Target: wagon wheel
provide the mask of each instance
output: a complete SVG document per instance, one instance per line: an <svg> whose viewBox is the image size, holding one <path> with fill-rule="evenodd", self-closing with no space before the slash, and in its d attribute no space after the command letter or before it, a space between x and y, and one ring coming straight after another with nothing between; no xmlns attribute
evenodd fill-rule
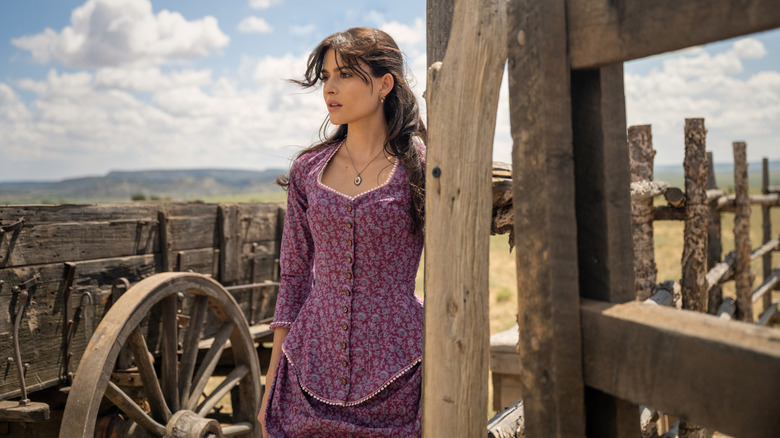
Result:
<svg viewBox="0 0 780 438"><path fill-rule="evenodd" d="M104 397L120 410L122 417L129 419L133 436L195 437L219 436L260 436L259 424L255 421L261 395L259 362L248 325L235 300L219 283L203 275L187 273L161 273L143 280L124 293L105 315L91 338L77 371L69 394L60 431L61 437L92 437ZM124 345L128 346L142 384L143 402L139 403L112 380L112 374ZM220 385L201 401L205 385L214 372L222 353L229 341L232 349L234 368ZM148 348L143 326L144 318L157 312L160 317L159 335L161 355L157 371ZM224 425L207 416L221 399L237 385L238 401L231 424ZM203 360L197 365L198 348L208 312L212 314L220 325ZM178 304L181 294L192 300L188 323L185 329L180 354L178 350Z"/></svg>

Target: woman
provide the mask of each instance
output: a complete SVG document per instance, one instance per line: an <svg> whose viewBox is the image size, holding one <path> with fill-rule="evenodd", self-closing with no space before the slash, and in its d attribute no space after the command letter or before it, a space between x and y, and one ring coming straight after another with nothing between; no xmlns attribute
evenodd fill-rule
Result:
<svg viewBox="0 0 780 438"><path fill-rule="evenodd" d="M391 37L378 29L354 28L327 37L310 55L303 81L294 81L306 88L321 84L330 123L338 127L329 135L323 123L323 142L304 150L293 163L288 177L281 182L289 191L280 260L282 275L273 324L274 342L267 381L259 419L266 437L411 437L420 435L420 403L423 306L413 293L423 243L424 153L425 130L415 98L404 78L403 55Z"/></svg>

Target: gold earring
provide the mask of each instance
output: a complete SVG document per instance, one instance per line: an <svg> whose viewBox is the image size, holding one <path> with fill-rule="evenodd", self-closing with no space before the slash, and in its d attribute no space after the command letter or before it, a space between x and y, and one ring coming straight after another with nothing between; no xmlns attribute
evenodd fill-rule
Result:
<svg viewBox="0 0 780 438"><path fill-rule="evenodd" d="M381 94L380 93L379 99L381 103L384 103L385 101L385 97L386 99L385 95Z"/></svg>

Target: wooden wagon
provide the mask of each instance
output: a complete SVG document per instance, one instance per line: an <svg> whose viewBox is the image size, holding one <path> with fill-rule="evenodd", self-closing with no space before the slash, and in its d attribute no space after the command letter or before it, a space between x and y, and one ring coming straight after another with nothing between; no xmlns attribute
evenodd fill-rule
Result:
<svg viewBox="0 0 780 438"><path fill-rule="evenodd" d="M257 414L263 387L261 362L271 354L262 346L272 336L268 325L275 303L278 282L278 255L284 212L281 204L126 203L122 204L0 207L0 356L7 359L0 376L0 436L173 436L260 436Z"/></svg>

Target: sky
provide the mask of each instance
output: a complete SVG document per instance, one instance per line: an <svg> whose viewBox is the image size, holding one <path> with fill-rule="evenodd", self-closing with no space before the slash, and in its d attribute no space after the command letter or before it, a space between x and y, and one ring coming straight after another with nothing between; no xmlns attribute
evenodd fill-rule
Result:
<svg viewBox="0 0 780 438"><path fill-rule="evenodd" d="M373 1L247 0L29 0L0 2L0 181L47 181L86 176L99 176L115 170L206 168L234 168L255 170L286 166L299 150L315 141L326 112L319 90L303 91L285 80L302 76L308 54L324 37L353 26L374 26L391 33L405 53L410 70L410 80L420 100L425 87L425 2L420 0ZM685 117L705 117L708 130L708 149L713 151L716 162L732 162L731 141L744 140L748 145L748 161L755 162L765 156L780 159L780 29L625 63L627 124L652 124L657 164L680 164L683 159L683 129ZM493 160L511 162L511 142L505 77L499 102Z"/></svg>

